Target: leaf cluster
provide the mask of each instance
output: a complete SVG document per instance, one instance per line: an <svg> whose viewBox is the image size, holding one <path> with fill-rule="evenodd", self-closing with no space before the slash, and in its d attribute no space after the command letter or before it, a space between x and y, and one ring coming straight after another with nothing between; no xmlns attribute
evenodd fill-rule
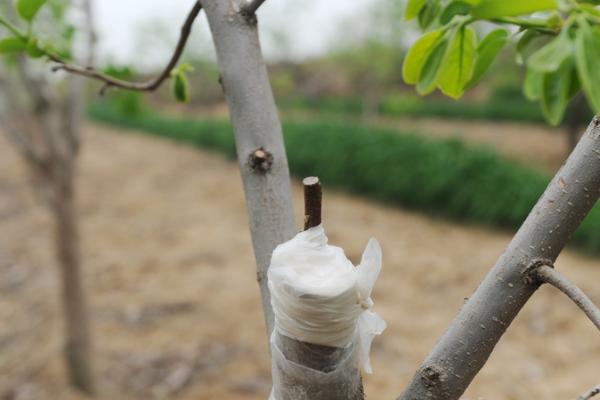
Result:
<svg viewBox="0 0 600 400"><path fill-rule="evenodd" d="M459 98L481 80L499 53L511 40L516 43L517 62L526 65L527 71L523 86L524 93L530 100L539 101L547 121L554 125L560 124L569 102L579 91L583 91L595 112L600 112L600 68L595 68L594 63L600 62L600 11L597 6L599 1L548 0L410 0L407 5L405 16L407 20L416 19L421 28L427 32L416 41L407 54L403 66L403 79L414 86L422 96L438 89L451 98ZM496 28L479 38L475 24L483 22L495 24Z"/></svg>

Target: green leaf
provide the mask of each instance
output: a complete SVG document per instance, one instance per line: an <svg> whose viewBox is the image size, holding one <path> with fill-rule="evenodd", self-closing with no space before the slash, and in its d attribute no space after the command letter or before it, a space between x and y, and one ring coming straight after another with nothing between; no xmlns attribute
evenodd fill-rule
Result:
<svg viewBox="0 0 600 400"><path fill-rule="evenodd" d="M563 118L567 106L572 85L571 81L573 65L573 60L570 58L564 61L557 70L543 75L542 84L542 92L541 101L543 113L551 125L555 126L559 124Z"/></svg>
<svg viewBox="0 0 600 400"><path fill-rule="evenodd" d="M470 27L461 27L456 32L453 37L443 61L437 81L437 85L444 94L453 98L458 98L462 96L466 86L473 75L475 64L475 59L477 44L476 32Z"/></svg>
<svg viewBox="0 0 600 400"><path fill-rule="evenodd" d="M427 59L420 73L418 82L416 87L419 94L424 95L428 94L436 88L436 83L441 70L442 63L447 52L449 41L448 37L444 36L436 45Z"/></svg>
<svg viewBox="0 0 600 400"><path fill-rule="evenodd" d="M528 69L525 76L524 85L524 94L526 98L532 101L536 101L540 99L542 95L543 83L543 74L537 71L532 70Z"/></svg>
<svg viewBox="0 0 600 400"><path fill-rule="evenodd" d="M522 64L527 57L530 53L529 48L534 46L531 46L533 42L542 37L542 33L538 31L533 29L529 29L524 32L519 39L516 45L517 61L518 64Z"/></svg>
<svg viewBox="0 0 600 400"><path fill-rule="evenodd" d="M25 21L31 22L35 17L41 7L45 4L47 0L17 0L16 7L19 14Z"/></svg>
<svg viewBox="0 0 600 400"><path fill-rule="evenodd" d="M424 6L426 4L427 0L409 0L406 9L405 16L405 20L407 21L412 19L416 17Z"/></svg>
<svg viewBox="0 0 600 400"><path fill-rule="evenodd" d="M557 0L482 0L478 5L474 7L471 13L474 18L481 19L491 19L501 17L514 16L528 14L539 11L549 10L558 8Z"/></svg>
<svg viewBox="0 0 600 400"><path fill-rule="evenodd" d="M600 29L597 27L591 27L585 20L581 20L579 29L577 33L575 57L579 80L588 100L596 113L600 112L600 69L598 65L600 58Z"/></svg>
<svg viewBox="0 0 600 400"><path fill-rule="evenodd" d="M33 37L31 37L28 42L26 46L26 50L28 55L33 58L39 58L41 57L46 53L39 47L37 38Z"/></svg>
<svg viewBox="0 0 600 400"><path fill-rule="evenodd" d="M22 52L26 50L27 43L19 38L15 37L11 37L0 40L0 54L6 54Z"/></svg>
<svg viewBox="0 0 600 400"><path fill-rule="evenodd" d="M596 17L600 17L600 10L598 10L595 6L588 4L582 4L578 6L585 12L591 15ZM598 4L598 2L595 3Z"/></svg>
<svg viewBox="0 0 600 400"><path fill-rule="evenodd" d="M454 16L459 15L465 15L469 13L471 9L471 5L465 1L456 0L449 3L443 11L440 17L440 24L444 25L448 24L453 18Z"/></svg>
<svg viewBox="0 0 600 400"><path fill-rule="evenodd" d="M186 76L183 72L179 72L174 74L173 92L176 99L181 102L187 102L189 99L188 94L188 90L189 84Z"/></svg>
<svg viewBox="0 0 600 400"><path fill-rule="evenodd" d="M418 22L421 29L425 30L435 21L439 14L441 10L441 6L438 0L434 0L428 2L421 10L418 15Z"/></svg>
<svg viewBox="0 0 600 400"><path fill-rule="evenodd" d="M573 51L573 44L567 33L561 33L561 34L531 55L527 61L527 66L532 69L541 72L552 72L557 70L562 65L563 61L569 57ZM566 30L562 32L567 32Z"/></svg>
<svg viewBox="0 0 600 400"><path fill-rule="evenodd" d="M581 84L579 80L579 78L577 74L577 70L574 63L573 64L571 70L571 84L569 90L568 96L569 100L576 96L579 92L581 89Z"/></svg>
<svg viewBox="0 0 600 400"><path fill-rule="evenodd" d="M402 73L404 81L408 84L417 84L423 68L433 49L444 34L444 30L440 29L435 31L430 32L424 35L415 42L408 52L404 60Z"/></svg>
<svg viewBox="0 0 600 400"><path fill-rule="evenodd" d="M480 43L477 48L477 56L473 74L466 88L469 89L476 85L487 71L498 54L507 42L509 36L507 31L503 29L496 29L488 34Z"/></svg>

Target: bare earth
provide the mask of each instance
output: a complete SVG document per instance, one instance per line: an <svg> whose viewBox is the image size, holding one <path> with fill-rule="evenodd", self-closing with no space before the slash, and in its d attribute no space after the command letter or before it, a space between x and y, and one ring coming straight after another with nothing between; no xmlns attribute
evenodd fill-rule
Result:
<svg viewBox="0 0 600 400"><path fill-rule="evenodd" d="M270 383L269 359L242 190L237 165L216 155L151 137L118 133L109 128L89 125L81 162L79 199L86 277L90 292L98 369L103 399L266 399ZM343 246L352 260L357 261L370 235L379 239L384 250L384 268L374 294L376 309L388 321L388 328L371 351L375 375L365 377L366 392L371 400L392 399L400 393L426 354L509 241L511 233L457 225L397 209L391 209L339 193L326 191L324 215L331 243ZM67 388L61 361L61 318L57 300L59 290L51 248L52 224L43 207L34 200L23 165L4 140L0 144L0 399L81 399ZM464 399L509 400L567 400L600 383L600 338L591 323L568 301L551 288L542 288L519 316L469 390ZM600 303L600 261L567 250L556 265ZM301 194L298 183L294 183L296 214L300 222Z"/></svg>

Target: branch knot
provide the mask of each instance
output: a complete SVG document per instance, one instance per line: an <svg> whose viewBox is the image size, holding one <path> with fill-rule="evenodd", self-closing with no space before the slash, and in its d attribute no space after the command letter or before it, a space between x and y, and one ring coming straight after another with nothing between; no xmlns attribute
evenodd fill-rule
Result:
<svg viewBox="0 0 600 400"><path fill-rule="evenodd" d="M262 174L267 173L271 169L274 159L273 155L262 147L260 147L251 153L248 159L249 166L254 172Z"/></svg>

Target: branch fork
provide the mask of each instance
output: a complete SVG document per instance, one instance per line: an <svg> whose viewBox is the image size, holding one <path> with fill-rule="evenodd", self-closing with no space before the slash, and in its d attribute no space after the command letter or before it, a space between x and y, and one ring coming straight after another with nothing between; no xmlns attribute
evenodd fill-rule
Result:
<svg viewBox="0 0 600 400"><path fill-rule="evenodd" d="M600 332L600 310L586 294L575 284L553 267L552 263L544 264L541 260L537 260L525 271L526 279L541 284L550 284L562 292L578 306L598 329Z"/></svg>

